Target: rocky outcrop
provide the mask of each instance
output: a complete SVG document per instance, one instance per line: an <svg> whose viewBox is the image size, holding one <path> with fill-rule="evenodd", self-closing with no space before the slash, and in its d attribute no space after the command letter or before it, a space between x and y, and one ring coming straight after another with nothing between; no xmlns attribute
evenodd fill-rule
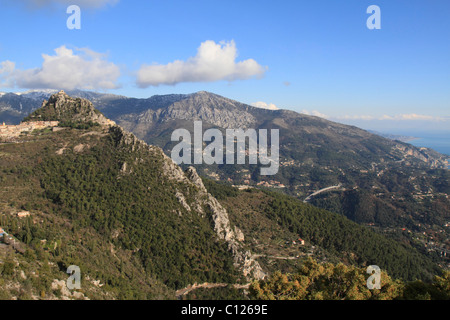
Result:
<svg viewBox="0 0 450 320"><path fill-rule="evenodd" d="M212 226L218 238L226 242L233 257L235 266L240 269L245 276L250 279L256 278L261 279L266 275L257 261L253 259L252 254L244 248L243 242L245 238L241 230L231 225L227 211L206 189L201 179L193 167L188 168L185 172L169 157L165 154L161 148L149 145L121 127L106 118L94 108L88 100L70 97L62 91L50 97L49 101L44 101L42 108L37 110L28 119L55 119L59 121L82 122L92 121L104 126L109 125L108 131L118 148L125 148L129 152L134 152L138 155L148 157L148 152L157 159L161 168L159 172L164 180L180 183L174 192L174 196L178 201L181 207L188 212L196 213L205 218L207 215L211 218ZM133 164L127 160L122 163L119 175L133 173ZM76 146L74 151L81 152L86 147L80 144ZM139 162L139 156L134 161Z"/></svg>
<svg viewBox="0 0 450 320"><path fill-rule="evenodd" d="M175 196L181 205L189 212L191 211L191 209L186 200L184 196L181 192L177 192L175 195Z"/></svg>
<svg viewBox="0 0 450 320"><path fill-rule="evenodd" d="M54 291L60 291L60 295L61 295L59 299L64 300L90 300L86 297L85 297L83 293L76 291L70 291L67 287L66 281L54 279L51 285L51 289Z"/></svg>
<svg viewBox="0 0 450 320"><path fill-rule="evenodd" d="M241 230L236 227L232 228L227 211L212 195L208 193L196 171L192 166L186 171L186 175L192 183L193 183L199 188L200 192L205 198L203 202L209 214L211 214L214 229L219 238L226 241L230 250L233 254L235 266L241 269L244 276L248 278L263 279L266 275L259 264L252 256L251 252L245 250L242 242L244 241L244 236Z"/></svg>
<svg viewBox="0 0 450 320"><path fill-rule="evenodd" d="M190 166L185 172L169 157L158 147L148 145L144 142L117 125L110 128L115 140L117 144L130 147L133 151L139 148L145 148L162 158L162 167L161 174L166 179L190 186L195 186L193 197L197 201L190 203L186 200L187 195L178 190L174 195L183 208L189 212L194 211L204 218L207 213L211 216L213 223L213 228L219 239L226 241L233 256L235 266L242 270L243 275L250 279L261 279L266 276L258 262L252 256L251 252L244 249L243 242L245 238L243 232L236 227L232 228L226 209L210 194L209 194L195 168Z"/></svg>
<svg viewBox="0 0 450 320"><path fill-rule="evenodd" d="M48 101L44 100L41 107L24 120L24 122L31 121L55 121L77 123L82 123L91 122L106 126L110 126L115 125L115 122L107 118L99 111L95 109L93 105L89 100L78 98L73 98L69 96L62 90L51 96Z"/></svg>
<svg viewBox="0 0 450 320"><path fill-rule="evenodd" d="M204 185L202 181L202 180L197 173L196 169L193 167L189 167L185 172L186 175L189 180L200 189L203 193L207 193L207 190Z"/></svg>

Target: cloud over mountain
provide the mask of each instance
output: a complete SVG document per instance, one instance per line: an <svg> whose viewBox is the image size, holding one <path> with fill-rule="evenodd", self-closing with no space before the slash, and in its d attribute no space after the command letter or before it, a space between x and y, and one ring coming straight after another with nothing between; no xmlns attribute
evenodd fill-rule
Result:
<svg viewBox="0 0 450 320"><path fill-rule="evenodd" d="M24 69L16 69L15 63L7 60L0 63L0 87L14 87L32 89L84 89L88 90L109 89L118 88L117 80L120 75L120 71L119 67L112 63L105 60L106 56L86 48L75 49L76 53L71 49L61 46L55 50L55 55L42 54L44 62L40 68Z"/></svg>
<svg viewBox="0 0 450 320"><path fill-rule="evenodd" d="M279 110L279 109L276 105L272 103L268 103L259 101L259 102L250 103L252 104L250 105L258 108L273 110Z"/></svg>
<svg viewBox="0 0 450 320"><path fill-rule="evenodd" d="M234 41L216 43L213 41L209 40L201 43L195 56L190 58L185 61L179 60L163 65L159 64L151 65L142 65L137 74L137 85L143 88L165 84L166 85L173 85L184 82L211 82L223 80L231 81L248 79L254 77L262 77L267 69L252 59L236 62L237 55L237 49Z"/></svg>
<svg viewBox="0 0 450 320"><path fill-rule="evenodd" d="M320 112L316 110L313 110L311 111L303 109L301 112L301 113L313 116L315 116L327 119L329 118L329 116Z"/></svg>

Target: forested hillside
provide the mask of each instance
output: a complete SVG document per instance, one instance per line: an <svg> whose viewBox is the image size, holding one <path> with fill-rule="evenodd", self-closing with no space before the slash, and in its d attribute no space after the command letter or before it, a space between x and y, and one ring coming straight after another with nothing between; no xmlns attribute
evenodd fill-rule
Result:
<svg viewBox="0 0 450 320"><path fill-rule="evenodd" d="M428 281L441 273L441 269L421 252L406 243L402 244L349 220L345 216L320 209L283 194L253 189L241 190L206 179L202 181L192 167L184 172L157 147L150 146L107 119L86 100L72 99L60 91L27 119L33 121L44 118L61 122L58 127L37 130L0 141L0 226L5 233L0 246L1 299L176 299L177 291L193 284L206 282L223 286L244 285L277 271L294 272L302 266L306 258L311 256L319 260L362 267L372 263L378 265L392 277L408 280L421 279ZM69 292L65 288L66 272L69 265L79 266L82 274L81 290ZM244 291L231 288L210 291L202 296L244 298Z"/></svg>
<svg viewBox="0 0 450 320"><path fill-rule="evenodd" d="M382 235L365 226L361 226L341 215L320 209L278 192L249 189L236 194L233 188L211 182L205 184L210 187L211 192L223 202L229 211L232 221L247 234L250 238L254 239L252 250L258 253L258 247L265 246L265 251L271 250L288 250L293 247L285 242L297 241L301 238L310 246L315 246L314 250L307 249L303 246L295 246L294 255L307 256L313 254L318 258L335 262L342 261L359 266L377 265L393 277L408 280L422 279L429 280L440 272L435 263L423 253L409 245L400 243ZM296 268L285 267L284 271L290 272Z"/></svg>

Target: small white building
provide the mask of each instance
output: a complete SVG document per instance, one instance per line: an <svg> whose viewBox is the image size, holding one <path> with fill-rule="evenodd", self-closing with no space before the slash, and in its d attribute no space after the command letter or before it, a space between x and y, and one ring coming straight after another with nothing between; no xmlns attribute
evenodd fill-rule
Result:
<svg viewBox="0 0 450 320"><path fill-rule="evenodd" d="M25 217L30 216L30 212L26 211L21 211L23 212L18 212L17 215L20 219L21 218Z"/></svg>

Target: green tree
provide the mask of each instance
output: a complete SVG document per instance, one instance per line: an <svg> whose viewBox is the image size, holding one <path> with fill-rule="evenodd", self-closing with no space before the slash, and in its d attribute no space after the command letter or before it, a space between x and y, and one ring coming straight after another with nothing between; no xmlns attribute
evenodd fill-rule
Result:
<svg viewBox="0 0 450 320"><path fill-rule="evenodd" d="M352 266L347 266L341 263L336 265L329 263L323 264L319 263L312 258L308 258L297 273L293 274L283 274L280 272L275 272L268 280L254 281L250 287L250 293L253 298L267 300L378 300L388 300L399 298L402 294L404 284L398 280L392 280L386 273L382 272L381 277L381 289L368 290L367 285L367 275L364 268L359 268Z"/></svg>

